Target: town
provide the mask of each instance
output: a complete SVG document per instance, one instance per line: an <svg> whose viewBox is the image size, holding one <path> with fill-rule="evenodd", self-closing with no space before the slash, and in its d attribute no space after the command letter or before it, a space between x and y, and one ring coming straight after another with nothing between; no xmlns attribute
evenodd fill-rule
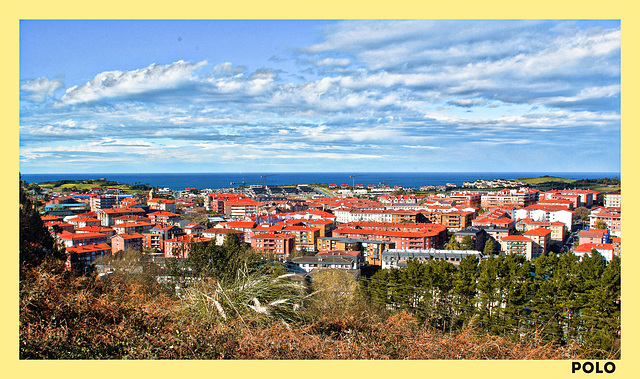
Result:
<svg viewBox="0 0 640 379"><path fill-rule="evenodd" d="M99 257L127 250L142 252L160 262L165 258L187 259L192 244L221 244L231 235L263 255L282 262L299 273L310 273L331 268L348 270L358 276L363 265L386 268L406 266L408 260L445 260L457 265L465 256L472 255L481 260L493 255L523 255L529 260L541 256L571 251L578 257L596 251L608 261L621 252L621 193L601 193L588 189L569 189L542 191L526 187L481 191L451 188L456 184L444 185L445 192L416 195L400 186L331 184L322 188L301 185L283 187L255 185L213 190L189 188L182 191L173 191L167 188L153 188L148 192L123 193L116 187L93 187L80 193L55 193L41 188L39 193L31 192L33 198L47 199L41 210L42 220L60 247L65 247L68 266L88 266ZM522 184L503 180L482 183Z"/></svg>

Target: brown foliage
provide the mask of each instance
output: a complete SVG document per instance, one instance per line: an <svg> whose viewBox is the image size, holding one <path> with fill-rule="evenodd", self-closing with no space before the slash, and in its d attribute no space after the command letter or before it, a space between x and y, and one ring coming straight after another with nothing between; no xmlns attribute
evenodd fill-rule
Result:
<svg viewBox="0 0 640 379"><path fill-rule="evenodd" d="M97 278L71 277L60 270L45 270L41 268L32 270L21 283L20 310L20 358L25 359L290 359L576 359L578 346L559 346L543 342L534 336L515 342L499 337L478 333L471 324L456 334L447 334L427 328L411 315L404 312L390 316L362 311L352 313L340 318L333 316L321 317L300 325L291 325L276 321L266 325L235 320L223 324L178 313L178 301L135 280L102 280Z"/></svg>

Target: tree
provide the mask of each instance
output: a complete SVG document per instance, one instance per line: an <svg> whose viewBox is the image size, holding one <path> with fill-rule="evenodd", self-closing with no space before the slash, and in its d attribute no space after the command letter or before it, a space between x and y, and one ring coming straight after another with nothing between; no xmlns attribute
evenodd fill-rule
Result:
<svg viewBox="0 0 640 379"><path fill-rule="evenodd" d="M467 235L465 236L464 236L461 242L460 247L463 250L474 250L475 248L475 244L471 236Z"/></svg>
<svg viewBox="0 0 640 379"><path fill-rule="evenodd" d="M451 237L448 243L445 244L445 250L459 250L461 249L460 245L456 239L455 235L451 235Z"/></svg>
<svg viewBox="0 0 640 379"><path fill-rule="evenodd" d="M19 250L20 262L21 266L36 266L40 264L48 258L53 258L57 260L62 260L66 257L62 251L58 249L53 238L42 221L35 205L29 197L27 192L24 187L24 182L20 180L19 201L19 221L20 225Z"/></svg>
<svg viewBox="0 0 640 379"><path fill-rule="evenodd" d="M605 222L601 220L597 220L594 226L597 229L608 229L608 227L606 223Z"/></svg>
<svg viewBox="0 0 640 379"><path fill-rule="evenodd" d="M488 239L485 243L484 249L483 252L484 255L491 255L494 253L495 249L494 244L492 239Z"/></svg>
<svg viewBox="0 0 640 379"><path fill-rule="evenodd" d="M574 211L575 216L579 218L582 222L590 220L589 219L590 210L585 207L581 206L581 207L576 208Z"/></svg>

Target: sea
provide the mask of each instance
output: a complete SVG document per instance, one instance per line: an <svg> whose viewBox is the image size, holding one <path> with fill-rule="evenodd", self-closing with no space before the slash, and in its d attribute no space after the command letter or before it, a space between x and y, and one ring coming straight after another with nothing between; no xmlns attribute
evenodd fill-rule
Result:
<svg viewBox="0 0 640 379"><path fill-rule="evenodd" d="M366 186L372 184L377 186L385 184L393 186L400 185L406 188L418 188L429 185L444 185L448 183L454 183L458 186L462 186L463 182L471 182L482 179L488 180L497 179L512 179L538 177L545 175L573 179L620 178L620 172L357 172L353 173L337 172L274 172L268 173L238 172L236 173L113 173L21 174L21 178L27 182L41 183L50 181L69 180L103 179L128 184L146 184L153 187L168 188L175 191L187 188L206 189L215 189L235 187L242 185L261 185L276 186L319 183L327 184L348 185L362 184Z"/></svg>

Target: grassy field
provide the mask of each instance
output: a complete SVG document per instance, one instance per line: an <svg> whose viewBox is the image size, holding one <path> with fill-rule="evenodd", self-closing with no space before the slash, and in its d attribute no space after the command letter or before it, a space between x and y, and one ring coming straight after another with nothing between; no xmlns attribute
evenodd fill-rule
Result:
<svg viewBox="0 0 640 379"><path fill-rule="evenodd" d="M76 191L80 192L84 190L89 190L94 187L102 187L103 189L110 188L117 188L124 193L131 193L140 192L142 189L132 189L131 185L122 183L108 182L101 180L88 179L90 180L68 181L63 181L66 183L56 182L49 182L37 183L42 189L46 188L56 192L63 192Z"/></svg>
<svg viewBox="0 0 640 379"><path fill-rule="evenodd" d="M557 177L547 176L542 176L544 177L523 178L513 179L509 179L511 180L528 183L532 184L536 184L548 182L549 182L572 183L576 181L575 179L570 179Z"/></svg>

